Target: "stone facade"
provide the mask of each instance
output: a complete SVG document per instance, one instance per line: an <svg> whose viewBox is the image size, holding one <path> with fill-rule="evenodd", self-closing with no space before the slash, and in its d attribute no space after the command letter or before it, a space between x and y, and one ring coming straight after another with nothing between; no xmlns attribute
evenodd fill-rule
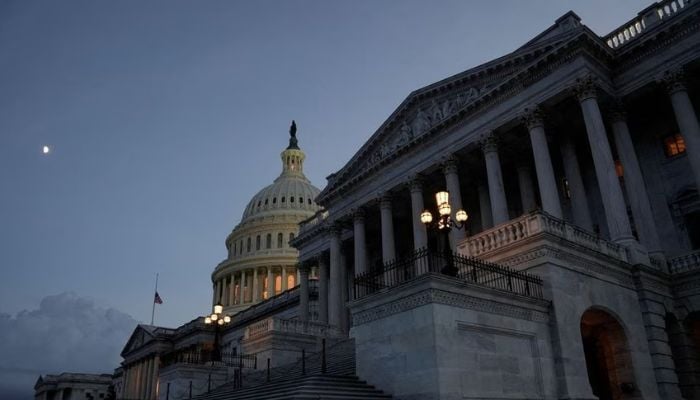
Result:
<svg viewBox="0 0 700 400"><path fill-rule="evenodd" d="M302 266L319 268L319 317L356 339L358 375L401 399L700 399L700 315L697 279L700 268L700 127L697 114L700 103L700 4L685 0L656 2L607 36L597 36L571 11L513 53L412 92L341 170L331 174L317 201L324 209L302 223L298 237L292 242L300 251ZM449 236L457 276L442 276L433 255L442 253L443 237L420 221L422 209L435 210L434 192L449 191L452 220L461 208L471 215L463 230L452 229ZM542 295L531 291L530 284L541 285Z"/></svg>

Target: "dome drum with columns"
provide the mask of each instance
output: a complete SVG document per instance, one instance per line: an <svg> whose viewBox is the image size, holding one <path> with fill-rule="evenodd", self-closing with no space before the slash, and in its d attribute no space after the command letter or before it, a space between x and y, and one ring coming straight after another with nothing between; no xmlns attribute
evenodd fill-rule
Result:
<svg viewBox="0 0 700 400"><path fill-rule="evenodd" d="M296 125L293 120L290 130L289 145L281 154L283 168L279 177L270 185L264 188L254 195L246 207L240 222L228 236L225 243L228 251L228 257L217 266L212 274L213 288L213 304L219 303L223 305L226 313L234 314L297 285L299 278L296 266L298 259L298 251L289 245L289 241L297 235L299 222L311 217L320 207L313 201L320 191L303 174L304 152L298 147L296 135Z"/></svg>

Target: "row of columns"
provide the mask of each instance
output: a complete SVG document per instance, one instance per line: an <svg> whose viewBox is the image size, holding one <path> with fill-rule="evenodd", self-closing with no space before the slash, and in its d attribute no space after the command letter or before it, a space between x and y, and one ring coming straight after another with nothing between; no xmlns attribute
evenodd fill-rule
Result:
<svg viewBox="0 0 700 400"><path fill-rule="evenodd" d="M577 80L575 91L581 108L609 233L612 241L629 246L636 246L627 212L627 208L613 158L602 114L599 106L595 81L590 77ZM649 252L661 256L660 242L647 192L624 113L619 111L612 113L611 123L613 136L625 173L625 184L640 240ZM557 218L564 218L541 111L536 107L525 111L522 121L529 131L542 210ZM485 228L504 223L510 220L496 137L491 131L481 136L481 146L486 166L487 188L483 184L478 188L482 224ZM700 128L685 87L678 83L678 73L669 82L669 90L676 118L686 141L687 150L696 182L700 182ZM570 192L573 222L587 230L593 230L593 223L587 201L587 196L574 146L570 137L563 137L560 149ZM381 246L383 263L389 262L396 258L391 200L387 195L380 199ZM410 191L414 247L418 249L427 246L426 230L419 218L424 206L421 179L413 179L410 183ZM359 274L367 271L367 262L364 212L355 212L354 217L355 273ZM443 172L454 212L462 207L457 161L453 156L443 163ZM537 208L532 176L528 166L518 166L518 178L523 210L530 211ZM451 240L454 245L464 238L465 231L453 230Z"/></svg>
<svg viewBox="0 0 700 400"><path fill-rule="evenodd" d="M148 400L156 398L157 385L160 360L158 356L151 356L129 366L124 372L123 395L124 398L136 398Z"/></svg>
<svg viewBox="0 0 700 400"><path fill-rule="evenodd" d="M254 304L260 301L264 298L270 298L297 285L299 281L299 271L294 267L285 266L281 267L276 267L268 266L241 270L240 272L231 274L227 277L218 280L214 286L214 293L213 304L220 303L225 306L241 305L248 303ZM281 278L280 291L276 290L276 280L277 276ZM296 275L291 285L288 278L295 275ZM265 275L265 278L259 278L261 274Z"/></svg>
<svg viewBox="0 0 700 400"><path fill-rule="evenodd" d="M629 246L636 246L620 182L616 173L614 161L597 95L597 87L592 77L578 79L575 89L583 117L609 233L612 241ZM630 195L630 204L640 240L651 253L660 252L660 243L646 189L624 113L617 110L611 117L612 134L625 172L625 188ZM347 270L340 247L340 231L333 227L330 232L329 266L325 258L319 256L319 320L337 326L344 323L344 305L347 288L343 286ZM557 218L564 218L541 111L536 107L525 111L522 121L527 128L531 143L542 210ZM483 135L480 142L486 166L487 186L481 184L478 189L482 224L485 228L507 222L509 215L496 137L492 131ZM678 84L677 73L669 84L669 92L678 124L686 141L687 150L696 183L700 181L700 128L685 87ZM585 229L592 230L593 224L587 201L587 196L574 146L570 137L562 137L560 148L564 171L570 190L573 223ZM395 259L396 255L391 197L384 195L379 200L382 262L386 263ZM418 249L427 246L427 231L419 215L424 208L422 181L416 176L409 184L411 204L414 247ZM360 208L353 213L353 229L355 274L359 275L369 270L366 240L365 212ZM443 162L442 169L454 212L462 207L457 161L453 156ZM517 171L523 210L527 212L537 208L532 175L528 166L520 166ZM302 299L300 318L308 321L308 267L303 267L300 278ZM453 230L451 239L455 244L464 238L463 231Z"/></svg>

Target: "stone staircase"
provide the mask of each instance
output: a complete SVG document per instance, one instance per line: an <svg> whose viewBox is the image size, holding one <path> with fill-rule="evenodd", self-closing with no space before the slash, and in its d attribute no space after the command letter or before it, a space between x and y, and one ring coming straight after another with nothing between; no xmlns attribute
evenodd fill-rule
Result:
<svg viewBox="0 0 700 400"><path fill-rule="evenodd" d="M233 382L226 383L208 393L194 398L200 400L238 400L249 399L272 400L312 400L331 399L335 400L366 399L391 399L392 397L360 380L355 374L355 362L354 341L350 339L341 341L327 348L326 355L326 374L322 373L322 355L318 353L306 356L305 371L302 367L301 359L294 363L271 369L269 383L266 370L244 374L243 385L239 388L235 387Z"/></svg>

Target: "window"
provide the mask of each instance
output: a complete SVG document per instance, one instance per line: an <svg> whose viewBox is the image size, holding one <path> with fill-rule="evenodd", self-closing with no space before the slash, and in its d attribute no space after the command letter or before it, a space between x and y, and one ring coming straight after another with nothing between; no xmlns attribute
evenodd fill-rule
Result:
<svg viewBox="0 0 700 400"><path fill-rule="evenodd" d="M249 236L247 239L246 251L249 252L251 251L251 239Z"/></svg>
<svg viewBox="0 0 700 400"><path fill-rule="evenodd" d="M293 232L289 234L289 241L292 241L293 240L295 236Z"/></svg>
<svg viewBox="0 0 700 400"><path fill-rule="evenodd" d="M266 198L264 204L267 205L268 205L268 200L270 200Z"/></svg>
<svg viewBox="0 0 700 400"><path fill-rule="evenodd" d="M260 201L258 201L257 207L259 208L261 206L262 202Z"/></svg>
<svg viewBox="0 0 700 400"><path fill-rule="evenodd" d="M260 250L261 246L261 237L262 236L258 235L256 237L256 250Z"/></svg>
<svg viewBox="0 0 700 400"><path fill-rule="evenodd" d="M295 275L291 274L287 276L287 287L289 288L293 288L295 285Z"/></svg>
<svg viewBox="0 0 700 400"><path fill-rule="evenodd" d="M299 197L299 203L303 205L303 197Z"/></svg>
<svg viewBox="0 0 700 400"><path fill-rule="evenodd" d="M277 242L277 248L282 248L283 246L283 233L279 233L278 235Z"/></svg>
<svg viewBox="0 0 700 400"><path fill-rule="evenodd" d="M238 247L239 254L240 256L243 252L243 240L241 239L239 243L239 249Z"/></svg>
<svg viewBox="0 0 700 400"><path fill-rule="evenodd" d="M308 198L307 200L309 205L313 204L312 203L312 202L311 198Z"/></svg>
<svg viewBox="0 0 700 400"><path fill-rule="evenodd" d="M270 249L271 247L272 237L270 233L269 232L266 236L266 249Z"/></svg>
<svg viewBox="0 0 700 400"><path fill-rule="evenodd" d="M683 153L686 151L686 148L683 136L680 134L677 134L666 137L664 140L664 150L667 157L673 157Z"/></svg>
<svg viewBox="0 0 700 400"><path fill-rule="evenodd" d="M285 203L285 197L284 195L281 199L281 203Z"/></svg>
<svg viewBox="0 0 700 400"><path fill-rule="evenodd" d="M290 196L290 202L293 203L294 203L295 199L295 198L294 196Z"/></svg>
<svg viewBox="0 0 700 400"><path fill-rule="evenodd" d="M624 174L624 170L620 160L616 160L614 161L616 174L618 178L622 178Z"/></svg>
<svg viewBox="0 0 700 400"><path fill-rule="evenodd" d="M275 204L276 204L276 202L277 198L275 197L273 197L273 199L272 203Z"/></svg>

